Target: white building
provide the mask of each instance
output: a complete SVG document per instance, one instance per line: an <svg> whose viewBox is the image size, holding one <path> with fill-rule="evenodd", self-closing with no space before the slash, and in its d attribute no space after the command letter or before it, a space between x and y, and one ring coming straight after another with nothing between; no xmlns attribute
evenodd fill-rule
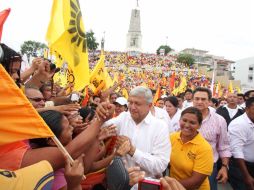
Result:
<svg viewBox="0 0 254 190"><path fill-rule="evenodd" d="M252 89L253 91L254 87L254 57L250 57L248 58L247 58L236 61L232 68L234 72L233 75L235 79L236 80L240 80L241 82L241 87L243 92L245 92Z"/></svg>

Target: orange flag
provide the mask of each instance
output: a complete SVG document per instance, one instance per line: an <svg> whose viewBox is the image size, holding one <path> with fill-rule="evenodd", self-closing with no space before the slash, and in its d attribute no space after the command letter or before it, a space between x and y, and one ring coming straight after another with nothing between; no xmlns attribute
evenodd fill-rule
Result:
<svg viewBox="0 0 254 190"><path fill-rule="evenodd" d="M175 85L175 73L174 71L170 78L170 90L172 91Z"/></svg>
<svg viewBox="0 0 254 190"><path fill-rule="evenodd" d="M54 135L53 133L44 121L30 103L22 92L16 85L12 79L9 75L0 63L0 82L1 80L0 94L0 145L2 145L22 140L36 138L42 138L53 137Z"/></svg>
<svg viewBox="0 0 254 190"><path fill-rule="evenodd" d="M0 42L1 40L2 33L3 27L3 26L9 14L11 9L10 8L5 10L1 12L0 13Z"/></svg>

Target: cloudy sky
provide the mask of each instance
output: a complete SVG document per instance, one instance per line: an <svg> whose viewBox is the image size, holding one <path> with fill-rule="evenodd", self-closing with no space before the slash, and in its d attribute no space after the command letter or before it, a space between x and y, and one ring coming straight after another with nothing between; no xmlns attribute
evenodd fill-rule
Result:
<svg viewBox="0 0 254 190"><path fill-rule="evenodd" d="M139 4L141 12L141 27L143 39L142 49L146 52L155 52L158 47L163 44L167 44L176 51L180 51L186 48L193 48L207 50L211 54L219 56L223 56L227 59L236 60L248 57L254 56L254 0L140 0ZM136 0L79 0L81 5L82 12L86 30L92 29L95 33L97 40L100 41L105 31L105 50L117 50L124 51L126 46L126 36L128 29L130 20L131 10L136 7ZM23 41L28 40L34 40L46 43L45 36L50 18L52 0L0 0L0 10L7 8L11 8L12 10L4 26L2 41L18 51Z"/></svg>

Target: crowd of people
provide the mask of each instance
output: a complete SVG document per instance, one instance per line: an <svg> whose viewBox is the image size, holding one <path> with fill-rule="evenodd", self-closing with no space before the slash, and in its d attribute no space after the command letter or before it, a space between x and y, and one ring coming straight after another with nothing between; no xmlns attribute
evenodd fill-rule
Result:
<svg viewBox="0 0 254 190"><path fill-rule="evenodd" d="M73 162L59 149L51 138L45 138L29 139L0 146L0 189L16 188L24 185L23 189L81 190L79 189L94 190L104 189L115 190L138 189L142 190L144 179L158 184L159 188L166 190L190 190L194 189L205 190L217 190L218 184L229 182L234 190L254 190L254 97L254 89L243 94L229 93L224 98L214 98L209 88L210 79L205 76L200 75L196 69L177 63L175 57L170 55L165 57L149 54L142 54L136 57L131 57L124 53L116 52L106 53L106 65L111 75L119 74L117 84L100 93L94 94L90 91L82 98L82 92L67 92L67 88L59 86L52 80L56 70L51 68L51 61L44 58L34 58L30 68L20 73L22 61L21 56L15 51L4 44L0 44L3 54L0 61L13 80L22 90L26 97L75 161ZM188 79L184 91L174 95L172 91L180 85L182 76ZM159 88L166 90L156 98L155 92ZM90 57L92 67L96 64L97 60L94 55ZM122 87L128 91L128 99L121 94ZM174 86L171 82L174 77ZM16 180L19 176L22 180Z"/></svg>
<svg viewBox="0 0 254 190"><path fill-rule="evenodd" d="M177 60L177 56L169 54L163 56L154 54L150 54L144 53L133 56L128 55L128 53L124 52L105 52L105 66L113 79L117 75L120 80L124 81L124 86L129 92L133 87L141 85L145 85L151 89L155 90L159 87L163 89L163 93L169 95L173 92L174 96L185 91L183 89L179 91L173 91L181 85L182 78L185 78L187 82L187 87L193 90L197 87L204 87L211 88L212 79L205 75L199 73L197 68L193 66L188 66L187 64L179 63ZM214 91L213 95L217 97L225 97L228 91L228 87L224 86L220 83L214 83ZM89 54L89 59L90 69L92 70L96 65L100 55L100 51L95 51L97 52ZM236 91L239 90L235 88L232 90Z"/></svg>

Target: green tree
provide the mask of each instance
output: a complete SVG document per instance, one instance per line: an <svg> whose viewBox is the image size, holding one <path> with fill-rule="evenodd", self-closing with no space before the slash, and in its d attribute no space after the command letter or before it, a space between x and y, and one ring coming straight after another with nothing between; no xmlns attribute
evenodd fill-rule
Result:
<svg viewBox="0 0 254 190"><path fill-rule="evenodd" d="M29 40L30 41L24 41L22 45L21 46L21 54L23 55L27 54L26 55L28 59L28 63L30 61L30 57L33 56L38 56L38 53L41 53L42 55L43 49L47 48L47 45L43 43Z"/></svg>
<svg viewBox="0 0 254 190"><path fill-rule="evenodd" d="M91 29L90 31L86 32L87 45L89 50L94 51L98 48L99 43L96 42L96 38L94 37L94 33Z"/></svg>
<svg viewBox="0 0 254 190"><path fill-rule="evenodd" d="M160 56L160 49L164 49L165 51L165 55L167 55L171 50L172 52L172 48L171 48L167 45L161 45L157 50L156 52L158 56L159 54Z"/></svg>
<svg viewBox="0 0 254 190"><path fill-rule="evenodd" d="M187 64L185 65L192 66L195 62L195 61L194 57L190 54L182 53L183 54L179 54L177 58L177 62Z"/></svg>

